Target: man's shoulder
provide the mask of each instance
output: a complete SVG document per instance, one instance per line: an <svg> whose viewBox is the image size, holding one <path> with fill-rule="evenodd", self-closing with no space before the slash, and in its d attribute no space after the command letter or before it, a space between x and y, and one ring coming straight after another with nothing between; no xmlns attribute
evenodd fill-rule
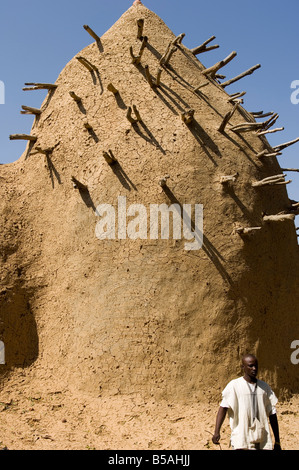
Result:
<svg viewBox="0 0 299 470"><path fill-rule="evenodd" d="M263 381L259 379L257 381L257 386L263 390L267 392L272 390L269 384L264 381Z"/></svg>
<svg viewBox="0 0 299 470"><path fill-rule="evenodd" d="M226 387L227 388L234 388L234 387L239 385L240 383L242 384L243 379L242 377L238 377L238 378L233 379L229 382L228 383Z"/></svg>

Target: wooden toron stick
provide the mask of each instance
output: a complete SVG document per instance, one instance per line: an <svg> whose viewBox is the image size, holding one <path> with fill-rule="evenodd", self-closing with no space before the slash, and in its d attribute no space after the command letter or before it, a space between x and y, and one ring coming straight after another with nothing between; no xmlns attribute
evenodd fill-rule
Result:
<svg viewBox="0 0 299 470"><path fill-rule="evenodd" d="M263 219L265 222L282 222L290 220L293 221L295 220L295 215L293 214L278 214L276 215L264 216Z"/></svg>
<svg viewBox="0 0 299 470"><path fill-rule="evenodd" d="M192 123L194 119L195 110L193 109L189 109L182 113L181 115L182 121L186 124L188 125Z"/></svg>
<svg viewBox="0 0 299 470"><path fill-rule="evenodd" d="M107 90L111 92L115 95L119 93L120 92L116 89L112 83L109 83L107 87Z"/></svg>
<svg viewBox="0 0 299 470"><path fill-rule="evenodd" d="M37 137L35 136L24 134L14 134L9 136L10 140L25 140L34 142L37 141Z"/></svg>
<svg viewBox="0 0 299 470"><path fill-rule="evenodd" d="M57 85L53 84L45 83L25 83L25 86L30 88L23 88L24 91L34 90L38 90L43 89L52 90L57 88Z"/></svg>
<svg viewBox="0 0 299 470"><path fill-rule="evenodd" d="M131 124L134 124L141 121L142 120L139 112L136 106L134 104L133 107L133 111L131 105L130 107L128 107L126 118L127 116L127 118ZM136 118L134 119L132 115L133 112L134 111Z"/></svg>
<svg viewBox="0 0 299 470"><path fill-rule="evenodd" d="M219 45L214 45L207 48L206 46L216 38L216 36L213 36L207 40L202 44L199 46L190 50L195 55L215 49L219 48Z"/></svg>
<svg viewBox="0 0 299 470"><path fill-rule="evenodd" d="M132 63L138 65L140 64L144 51L148 42L148 40L147 36L145 36L142 38L142 42L138 56L135 56L133 51L133 47L131 45L130 50L130 54L132 58Z"/></svg>
<svg viewBox="0 0 299 470"><path fill-rule="evenodd" d="M194 92L196 93L198 92L203 88L209 85L210 83L211 82L206 82L202 84L197 86L197 87L194 88Z"/></svg>
<svg viewBox="0 0 299 470"><path fill-rule="evenodd" d="M158 68L157 73L157 75L155 85L157 87L159 87L161 82L162 69Z"/></svg>
<svg viewBox="0 0 299 470"><path fill-rule="evenodd" d="M91 72L93 71L97 71L98 70L96 66L95 66L89 61L85 58L81 56L79 56L75 58L85 67Z"/></svg>
<svg viewBox="0 0 299 470"><path fill-rule="evenodd" d="M262 229L262 227L236 227L234 230L234 232L240 235L250 235L257 232L258 231Z"/></svg>
<svg viewBox="0 0 299 470"><path fill-rule="evenodd" d="M77 189L83 191L88 191L88 190L87 186L79 181L73 176L72 175L71 180L73 184L74 189Z"/></svg>
<svg viewBox="0 0 299 470"><path fill-rule="evenodd" d="M138 27L137 35L137 39L138 39L142 40L143 38L144 21L144 19L140 19L138 20L137 21L137 29Z"/></svg>
<svg viewBox="0 0 299 470"><path fill-rule="evenodd" d="M260 132L258 132L259 137L260 135L264 135L272 133L277 133L275 132L283 131L284 129L284 127L280 127L282 128L276 128L272 130L268 130Z"/></svg>
<svg viewBox="0 0 299 470"><path fill-rule="evenodd" d="M255 70L259 69L262 66L259 64L257 64L241 74L232 79L229 80L221 84L221 87L225 88L226 87L238 81L247 76L252 74Z"/></svg>
<svg viewBox="0 0 299 470"><path fill-rule="evenodd" d="M234 100L238 100L237 99L242 97L246 94L245 90L244 92L240 92L233 95L230 95L230 97L228 101L231 102L237 102ZM241 99L240 101L242 101Z"/></svg>
<svg viewBox="0 0 299 470"><path fill-rule="evenodd" d="M177 51L177 47L175 46L173 42L170 42L164 54L161 58L160 61L160 65L167 65L169 62L173 54Z"/></svg>
<svg viewBox="0 0 299 470"><path fill-rule="evenodd" d="M256 156L257 158L268 157L275 157L281 155L281 153L279 152L269 153L269 151L270 150L266 149L261 152L259 152Z"/></svg>
<svg viewBox="0 0 299 470"><path fill-rule="evenodd" d="M239 103L235 103L235 104L232 110L227 113L224 118L218 130L220 132L224 132L225 128L229 121L231 119L239 105Z"/></svg>
<svg viewBox="0 0 299 470"><path fill-rule="evenodd" d="M87 25L82 26L84 27L84 28L96 42L101 42L101 40L99 36Z"/></svg>
<svg viewBox="0 0 299 470"><path fill-rule="evenodd" d="M226 65L231 61L237 56L237 52L233 51L231 54L221 61L217 63L211 67L207 69L206 69L202 72L204 76L208 75L212 77L213 78L215 78L215 76L218 71L219 70Z"/></svg>
<svg viewBox="0 0 299 470"><path fill-rule="evenodd" d="M21 111L21 114L39 115L41 114L41 110L39 109L26 106L22 106L23 111Z"/></svg>
<svg viewBox="0 0 299 470"><path fill-rule="evenodd" d="M289 172L298 172L299 174L299 169L293 168L282 168L282 171Z"/></svg>
<svg viewBox="0 0 299 470"><path fill-rule="evenodd" d="M149 66L147 65L146 64L145 69L146 78L151 88L155 87L154 86L154 83L151 76L149 69Z"/></svg>
<svg viewBox="0 0 299 470"><path fill-rule="evenodd" d="M75 102L79 103L83 100L78 96L77 96L75 92L71 91L69 93L71 97L72 97Z"/></svg>
<svg viewBox="0 0 299 470"><path fill-rule="evenodd" d="M252 183L253 188L254 187L257 187L269 185L285 185L291 183L291 180L287 181L285 181L285 175L275 175L264 179L263 180Z"/></svg>
<svg viewBox="0 0 299 470"><path fill-rule="evenodd" d="M184 33L182 33L178 36L177 36L173 42L174 45L181 44L186 34Z"/></svg>
<svg viewBox="0 0 299 470"><path fill-rule="evenodd" d="M274 150L279 152L284 149L298 142L299 142L299 137L296 139L291 141L274 147Z"/></svg>
<svg viewBox="0 0 299 470"><path fill-rule="evenodd" d="M159 184L162 188L163 187L167 186L167 181L170 177L171 176L167 175L165 176L161 179L159 180Z"/></svg>
<svg viewBox="0 0 299 470"><path fill-rule="evenodd" d="M103 156L107 163L110 165L117 163L117 161L114 156L111 150L108 151L110 152L107 152L103 151Z"/></svg>

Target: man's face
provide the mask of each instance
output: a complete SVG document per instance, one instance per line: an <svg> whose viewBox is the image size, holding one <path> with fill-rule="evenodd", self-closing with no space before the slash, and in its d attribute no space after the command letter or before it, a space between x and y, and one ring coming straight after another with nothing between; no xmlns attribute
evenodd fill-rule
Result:
<svg viewBox="0 0 299 470"><path fill-rule="evenodd" d="M257 359L253 358L245 358L243 362L243 367L245 375L246 375L252 379L256 379L258 371L258 363Z"/></svg>

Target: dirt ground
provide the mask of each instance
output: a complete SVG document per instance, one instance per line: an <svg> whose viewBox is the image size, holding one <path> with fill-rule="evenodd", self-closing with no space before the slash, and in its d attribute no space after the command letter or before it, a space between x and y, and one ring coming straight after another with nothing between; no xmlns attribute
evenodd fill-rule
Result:
<svg viewBox="0 0 299 470"><path fill-rule="evenodd" d="M218 446L214 446L211 440L214 427L218 404L211 402L184 405L151 400L145 401L140 397L136 396L91 397L73 393L54 385L50 387L40 382L40 388L32 387L24 378L24 384L20 384L20 380L10 382L0 394L0 448L7 447L8 450L220 450ZM277 405L277 409L283 450L298 450L298 415L299 395ZM230 431L227 419L222 427L221 450L229 450L229 441Z"/></svg>

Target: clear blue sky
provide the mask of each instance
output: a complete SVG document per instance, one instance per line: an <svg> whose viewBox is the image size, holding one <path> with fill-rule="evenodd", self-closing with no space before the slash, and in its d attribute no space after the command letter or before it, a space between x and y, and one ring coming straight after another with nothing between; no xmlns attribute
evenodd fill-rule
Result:
<svg viewBox="0 0 299 470"><path fill-rule="evenodd" d="M176 34L187 33L183 43L188 47L195 47L213 35L217 36L214 42L220 45L220 49L198 56L205 66L210 66L234 50L239 54L223 71L229 79L258 63L263 66L251 76L230 87L228 92L247 91L244 105L248 111L275 111L281 116L275 125L286 129L269 137L270 144L277 145L299 137L299 105L291 104L291 83L299 78L299 0L251 0L246 2L238 0L215 0L211 1L193 0L148 0L143 3L159 15ZM55 82L62 69L81 50L93 41L82 27L87 23L99 36L103 35L132 4L134 0L52 0L48 2L40 0L12 0L8 2L2 2L0 22L0 79L5 85L5 104L0 104L0 163L7 163L17 160L25 149L25 142L9 141L9 135L15 133L30 133L33 117L20 114L22 104L39 108L46 95L46 91L26 92L22 91L25 82ZM287 149L279 159L282 167L299 168L299 143ZM294 181L287 187L290 198L299 201L299 174L289 173L288 178Z"/></svg>

